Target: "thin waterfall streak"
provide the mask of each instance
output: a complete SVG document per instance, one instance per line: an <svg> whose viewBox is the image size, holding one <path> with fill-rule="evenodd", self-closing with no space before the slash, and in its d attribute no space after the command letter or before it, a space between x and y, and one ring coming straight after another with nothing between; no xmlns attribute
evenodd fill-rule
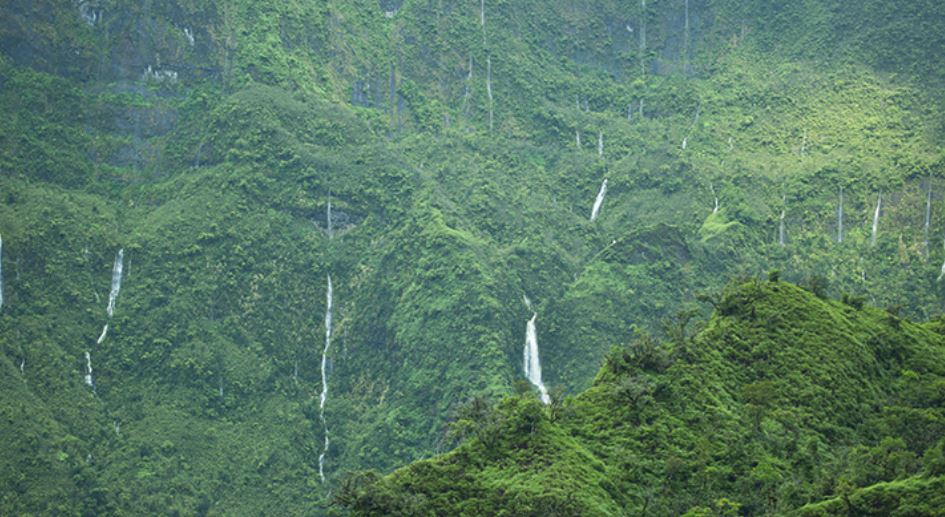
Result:
<svg viewBox="0 0 945 517"><path fill-rule="evenodd" d="M839 194L838 215L838 219L837 228L838 226L837 240L838 244L843 242L843 205L844 201L843 196L843 190L841 186Z"/></svg>
<svg viewBox="0 0 945 517"><path fill-rule="evenodd" d="M327 371L327 355L330 348L332 333L333 290L333 289L330 273L327 277L325 324L325 339L321 362L321 373L322 389L319 398L319 414L323 427L325 440L323 450L319 458L319 476L322 483L325 483L324 468L324 462L329 449L330 442L328 437L329 431L325 417L324 411L327 399L328 392Z"/></svg>
<svg viewBox="0 0 945 517"><path fill-rule="evenodd" d="M91 356L89 351L86 351L85 354L86 364L86 368L85 383L94 390L95 388L94 383L92 366L91 361Z"/></svg>
<svg viewBox="0 0 945 517"><path fill-rule="evenodd" d="M941 282L944 276L945 278L945 263L944 261L941 270L941 272L937 280L937 281ZM943 239L943 249L945 249L945 239Z"/></svg>
<svg viewBox="0 0 945 517"><path fill-rule="evenodd" d="M112 278L107 309L107 314L109 318L112 317L115 309L115 305L120 291L123 269L123 264L124 256L123 249L120 249L115 259L113 266Z"/></svg>
<svg viewBox="0 0 945 517"><path fill-rule="evenodd" d="M533 313L532 317L528 322L526 328L526 341L525 348L523 352L523 369L526 377L539 391L541 400L543 404L550 404L550 397L547 390L542 381L542 374L538 350L536 324L537 313Z"/></svg>
<svg viewBox="0 0 945 517"><path fill-rule="evenodd" d="M875 245L877 241L878 229L881 211L882 195L880 192L877 199L877 203L873 219L871 235L871 245Z"/></svg>
<svg viewBox="0 0 945 517"><path fill-rule="evenodd" d="M327 233L330 240L333 235L332 217L332 213L331 194L329 190L328 199L326 213L326 219Z"/></svg>
<svg viewBox="0 0 945 517"><path fill-rule="evenodd" d="M330 275L328 275L327 280L326 302L325 325L325 339L321 365L322 389L320 396L320 409L323 415L326 401L328 388L326 372L327 368L327 354L330 348L332 327L332 317L333 289Z"/></svg>
<svg viewBox="0 0 945 517"><path fill-rule="evenodd" d="M112 276L108 303L106 311L109 320L113 316L118 296L120 291L122 278L124 259L123 247L117 254L113 266ZM94 380L93 382L92 373L90 352L86 351L86 356L87 364L86 383L95 391ZM110 325L106 322L99 337L96 341L96 345L100 345L104 342Z"/></svg>
<svg viewBox="0 0 945 517"><path fill-rule="evenodd" d="M928 258L929 248L930 223L931 221L931 200L932 196L931 185L930 181L929 188L927 194L927 199L925 216L924 233L924 238L925 252L926 258Z"/></svg>
<svg viewBox="0 0 945 517"><path fill-rule="evenodd" d="M104 341L108 331L109 327L110 326L106 323L104 326L100 335L96 342L97 345L99 345Z"/></svg>
<svg viewBox="0 0 945 517"><path fill-rule="evenodd" d="M494 126L494 103L492 87L491 57L492 56L487 56L487 94L489 102L489 128L491 132Z"/></svg>
<svg viewBox="0 0 945 517"><path fill-rule="evenodd" d="M591 221L595 221L598 217L607 191L607 179L604 179L602 183L592 208L592 212L590 218Z"/></svg>

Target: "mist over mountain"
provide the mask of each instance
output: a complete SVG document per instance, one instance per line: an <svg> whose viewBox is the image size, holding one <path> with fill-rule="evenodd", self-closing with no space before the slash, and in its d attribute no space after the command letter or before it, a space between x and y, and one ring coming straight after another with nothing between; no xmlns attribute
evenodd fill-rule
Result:
<svg viewBox="0 0 945 517"><path fill-rule="evenodd" d="M6 0L0 4L0 454L0 514L355 515L840 515L941 515L945 414L942 309L945 299L945 6L933 1L591 0L384 0L250 1Z"/></svg>

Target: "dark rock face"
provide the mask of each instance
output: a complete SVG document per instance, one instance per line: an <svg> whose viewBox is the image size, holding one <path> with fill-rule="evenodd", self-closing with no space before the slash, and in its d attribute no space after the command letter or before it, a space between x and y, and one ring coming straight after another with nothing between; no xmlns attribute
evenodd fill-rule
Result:
<svg viewBox="0 0 945 517"><path fill-rule="evenodd" d="M56 2L49 0L12 0L4 5L4 15L0 21L0 50L12 58L16 64L83 81L136 81L176 75L181 82L214 79L219 75L219 67L215 59L220 47L212 37L218 18L213 4L196 8L187 8L175 2L141 5L136 2L116 2L107 6L99 2Z"/></svg>

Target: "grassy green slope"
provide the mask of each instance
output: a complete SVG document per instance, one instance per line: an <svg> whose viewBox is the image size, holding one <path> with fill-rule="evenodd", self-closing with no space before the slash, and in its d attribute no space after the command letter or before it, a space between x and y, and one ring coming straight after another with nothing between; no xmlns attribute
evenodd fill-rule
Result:
<svg viewBox="0 0 945 517"><path fill-rule="evenodd" d="M728 289L712 319L700 333L660 345L646 337L611 353L590 390L545 408L530 394L508 398L492 408L474 407L460 412L454 429L466 429L467 439L452 452L407 466L382 479L366 472L345 482L336 498L356 515L508 513L518 515L614 515L643 512L656 515L703 514L739 508L743 514L786 514L807 503L842 493L862 506L871 498L884 498L885 512L908 505L934 515L935 504L924 495L940 482L941 440L945 417L937 401L945 369L945 344L941 335L880 310L821 299L788 283L754 281ZM910 433L898 420L910 413L922 413L925 422L920 431ZM809 515L832 511L841 502L830 501L804 509Z"/></svg>
<svg viewBox="0 0 945 517"><path fill-rule="evenodd" d="M185 513L261 509L271 495L289 514L315 511L346 469L399 466L443 447L441 429L452 406L476 393L503 394L520 375L525 293L535 303L546 382L573 392L589 385L608 347L627 342L635 327L654 330L702 291L716 292L728 277L779 268L793 281L823 274L834 293L848 292L921 318L935 315L942 299L939 249L942 157L938 116L941 41L933 30L942 12L932 1L894 10L880 1L845 7L837 3L691 2L690 52L684 53L682 0L637 3L486 2L484 26L476 2L433 1L255 2L47 2L10 1L0 22L0 148L0 230L4 238L4 303L0 346L13 374L27 358L16 400L38 400L18 422L44 437L14 456L22 464L43 449L68 454L50 475L82 469L102 487L61 484L78 506L146 513L166 507ZM330 394L326 415L333 441L327 460L328 486L314 488L323 430L317 413L326 275L336 284L335 340L329 352ZM102 326L112 256L124 247L129 269L107 341L93 351L99 394L83 388L84 357ZM42 511L54 485L32 475L16 482L10 511ZM840 186L846 190L846 242L835 246L835 199ZM885 193L878 244L869 246L869 223L878 191ZM591 203L604 177L611 186L600 220L588 222ZM930 251L922 241L927 185L934 187ZM777 215L786 206L787 247L776 245ZM335 236L327 236L325 215L331 197ZM605 156L596 156L597 132L604 133ZM487 95L487 63L491 64L493 101ZM714 190L723 208L711 216ZM65 449L54 436L75 437Z"/></svg>

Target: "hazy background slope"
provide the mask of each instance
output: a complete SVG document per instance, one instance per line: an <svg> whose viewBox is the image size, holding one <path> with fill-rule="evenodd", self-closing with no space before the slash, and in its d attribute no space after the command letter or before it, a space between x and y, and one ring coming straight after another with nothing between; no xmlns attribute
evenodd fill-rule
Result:
<svg viewBox="0 0 945 517"><path fill-rule="evenodd" d="M588 386L610 346L628 341L635 327L660 332L661 320L693 305L697 291L715 292L731 277L781 268L786 276L903 309L919 319L938 314L942 302L943 154L941 145L942 9L936 2L757 2L673 0L647 2L487 1L164 2L7 0L0 4L0 218L4 302L0 314L4 393L4 508L11 512L234 512L258 513L275 505L288 513L317 512L328 490L347 469L396 467L443 447L442 426L451 407L474 393L504 393L521 375L526 293L536 306L539 341L547 384L570 391ZM327 486L320 486L317 469L324 433L318 410L327 275L335 286L335 329L327 363L329 373ZM107 339L96 345L106 314L111 264L118 250L125 249L125 277ZM609 186L599 219L588 218L602 180ZM839 188L844 188L844 243L836 243ZM884 194L877 243L869 241L878 194ZM83 384L86 350L92 357L96 392ZM933 213L926 246L924 224L929 188ZM782 247L777 236L782 209L786 236Z"/></svg>

